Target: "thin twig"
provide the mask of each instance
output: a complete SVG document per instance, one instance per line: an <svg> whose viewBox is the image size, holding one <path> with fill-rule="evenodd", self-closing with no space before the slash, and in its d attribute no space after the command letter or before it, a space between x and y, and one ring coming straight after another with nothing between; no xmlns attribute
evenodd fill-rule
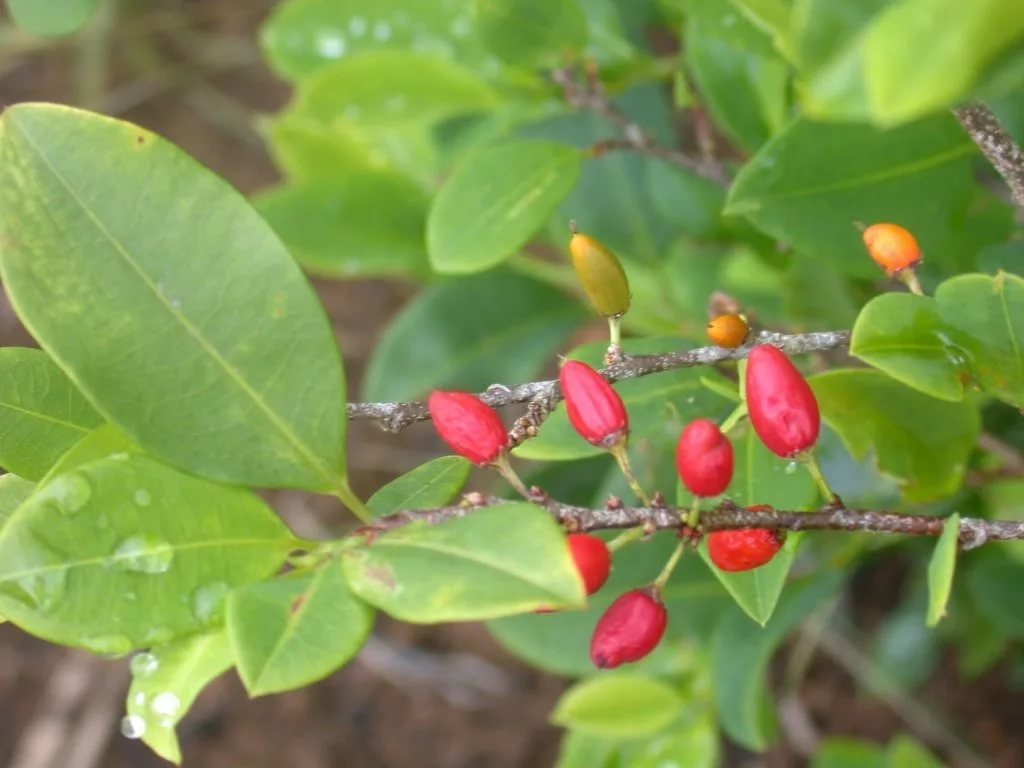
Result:
<svg viewBox="0 0 1024 768"><path fill-rule="evenodd" d="M712 509L701 512L699 532L690 530L683 524L689 509L654 502L649 506L629 507L614 499L601 509L565 504L552 499L535 487L531 492L531 501L543 507L568 530L581 532L642 527L647 531L674 530L686 535L698 535L703 532L752 528L792 531L821 530L931 536L941 535L947 519L934 516L897 513L883 510L848 508L837 499L819 509L808 511L776 509L768 505L742 507L726 499ZM358 531L371 537L418 521L435 525L508 500L476 493L465 495L461 504L425 509L407 510L377 519ZM999 521L966 517L960 519L959 540L962 549L971 549L992 540L1024 540L1024 521Z"/></svg>
<svg viewBox="0 0 1024 768"><path fill-rule="evenodd" d="M1007 183L1013 201L1018 208L1024 211L1024 152L990 109L984 105L977 102L954 108L953 112L965 130Z"/></svg>

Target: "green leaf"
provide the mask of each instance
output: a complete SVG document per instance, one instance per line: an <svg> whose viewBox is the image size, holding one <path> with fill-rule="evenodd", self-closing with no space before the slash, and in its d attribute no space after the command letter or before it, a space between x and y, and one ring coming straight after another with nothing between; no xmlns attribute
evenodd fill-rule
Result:
<svg viewBox="0 0 1024 768"><path fill-rule="evenodd" d="M603 739L588 733L573 731L568 731L562 739L557 762L553 768L615 768L615 763L610 762L614 757L615 743L608 739Z"/></svg>
<svg viewBox="0 0 1024 768"><path fill-rule="evenodd" d="M509 64L532 68L552 66L578 57L586 42L586 18L577 0L474 0L473 5L476 26L481 39L490 51Z"/></svg>
<svg viewBox="0 0 1024 768"><path fill-rule="evenodd" d="M35 484L16 475L8 473L0 476L0 531L21 504L31 495L35 488Z"/></svg>
<svg viewBox="0 0 1024 768"><path fill-rule="evenodd" d="M429 272L423 243L428 203L426 194L404 175L390 171L353 171L340 180L324 180L281 186L263 193L254 201L256 207L300 263L313 274L337 277L405 275L421 276Z"/></svg>
<svg viewBox="0 0 1024 768"><path fill-rule="evenodd" d="M276 71L290 80L302 79L342 58L363 52L384 48L429 50L448 55L466 63L476 64L484 57L478 36L473 34L471 15L464 0L389 0L385 3L375 0L290 0L276 5L261 31L261 44L268 60Z"/></svg>
<svg viewBox="0 0 1024 768"><path fill-rule="evenodd" d="M562 531L543 508L523 503L505 503L433 526L416 522L377 537L368 546L343 551L343 563L350 586L358 596L396 618L415 623L429 623L486 619L547 607L582 605L584 598L581 580L567 549Z"/></svg>
<svg viewBox="0 0 1024 768"><path fill-rule="evenodd" d="M882 750L877 745L846 738L831 738L822 742L811 764L811 768L887 768L885 757Z"/></svg>
<svg viewBox="0 0 1024 768"><path fill-rule="evenodd" d="M897 734L890 743L887 750L887 759L886 768L942 768L942 764L927 750L907 734Z"/></svg>
<svg viewBox="0 0 1024 768"><path fill-rule="evenodd" d="M735 473L729 492L735 502L742 505L769 504L782 509L803 509L812 505L817 497L815 484L805 468L781 459L765 447L749 427L744 436L735 442ZM712 564L707 553L706 539L697 550L710 569L747 615L763 627L769 620L777 605L802 537L800 533L789 533L782 549L765 566L742 572L728 572L720 570ZM684 492L679 497L679 504L689 503L690 495Z"/></svg>
<svg viewBox="0 0 1024 768"><path fill-rule="evenodd" d="M73 33L85 24L98 6L100 0L47 0L43 2L36 0L7 0L7 7L12 18L16 24L33 34L45 37L59 37Z"/></svg>
<svg viewBox="0 0 1024 768"><path fill-rule="evenodd" d="M904 122L947 107L965 98L971 87L990 63L1024 37L1024 15L1017 0L973 0L969 3L956 0L900 0L884 10L874 19L866 36L864 72L872 115L875 122L889 124Z"/></svg>
<svg viewBox="0 0 1024 768"><path fill-rule="evenodd" d="M621 765L631 768L667 768L674 766L689 768L714 768L719 765L719 736L717 726L710 711L671 727L668 732L649 737L640 742L623 745L620 751L624 761Z"/></svg>
<svg viewBox="0 0 1024 768"><path fill-rule="evenodd" d="M176 764L181 764L181 755L175 727L186 714L199 694L206 685L231 667L233 660L230 647L224 630L196 635L171 644L163 645L134 657L131 664L132 682L127 696L125 728L136 734L159 756Z"/></svg>
<svg viewBox="0 0 1024 768"><path fill-rule="evenodd" d="M577 149L551 142L531 141L514 141L480 150L467 157L452 173L434 201L427 223L427 245L431 265L438 272L450 274L477 272L497 265L520 249L543 225L574 186L579 176L583 157Z"/></svg>
<svg viewBox="0 0 1024 768"><path fill-rule="evenodd" d="M346 663L361 647L372 626L373 611L350 592L340 561L335 558L311 571L294 571L274 579L247 585L233 591L227 601L226 614L227 629L240 675L248 693L252 697L302 687L329 675Z"/></svg>
<svg viewBox="0 0 1024 768"><path fill-rule="evenodd" d="M926 623L927 627L934 627L946 614L946 608L951 594L958 550L957 546L959 530L959 514L953 513L947 520L946 524L933 552L928 569L929 602Z"/></svg>
<svg viewBox="0 0 1024 768"><path fill-rule="evenodd" d="M696 368L681 368L656 375L621 381L613 385L623 400L630 417L630 434L632 443L648 439L659 445L674 447L684 423L694 414L715 415L717 409L723 417L729 408L721 397L703 386L700 379L709 377L709 371ZM537 437L524 442L513 451L517 457L535 460L562 461L594 456L603 453L603 449L591 445L578 435L569 422L563 401L544 422ZM622 345L625 352L632 355L661 353L681 346L679 338L626 339ZM606 345L602 341L578 347L567 353L566 358L582 360L595 367L600 367Z"/></svg>
<svg viewBox="0 0 1024 768"><path fill-rule="evenodd" d="M337 490L344 486L344 380L333 334L308 283L272 232L233 189L166 141L134 125L61 106L22 104L7 108L0 123L0 238L7 244L0 255L3 282L22 321L100 412L155 456L200 475L233 483Z"/></svg>
<svg viewBox="0 0 1024 768"><path fill-rule="evenodd" d="M42 350L8 347L0 349L0 405L0 466L31 480L39 480L69 448L102 422L101 418L59 367Z"/></svg>
<svg viewBox="0 0 1024 768"><path fill-rule="evenodd" d="M40 482L42 484L80 465L113 455L121 457L142 453L141 449L113 424L104 424L87 434L70 448L57 462Z"/></svg>
<svg viewBox="0 0 1024 768"><path fill-rule="evenodd" d="M599 675L574 685L561 696L551 715L551 723L595 735L616 738L637 738L653 735L667 727L678 717L683 704L681 696L671 686L657 680L630 674Z"/></svg>
<svg viewBox="0 0 1024 768"><path fill-rule="evenodd" d="M535 280L502 270L432 285L409 303L386 329L369 362L363 386L363 397L368 400L389 401L414 400L434 388L481 390L496 382L518 383L532 378L584 316L582 308L557 290Z"/></svg>
<svg viewBox="0 0 1024 768"><path fill-rule="evenodd" d="M793 586L782 598L774 615L763 629L752 625L747 617L738 611L725 616L717 627L711 642L711 658L715 704L719 722L727 734L741 745L754 751L763 751L771 742L774 730L772 713L768 704L764 678L767 666L776 648L796 625L837 590L842 580L842 573L829 569Z"/></svg>
<svg viewBox="0 0 1024 768"><path fill-rule="evenodd" d="M875 278L880 273L867 254L854 222L896 221L917 234L925 254L943 254L951 236L950 221L967 208L971 187L971 158L977 150L951 116L940 116L884 132L864 125L815 123L799 118L768 142L741 170L731 187L725 213L744 216L766 233L848 273Z"/></svg>
<svg viewBox="0 0 1024 768"><path fill-rule="evenodd" d="M343 59L319 70L300 83L292 109L295 114L326 123L342 118L366 128L382 128L414 124L419 125L432 124L457 115L483 111L497 105L498 99L491 87L472 71L435 53L397 50L373 50Z"/></svg>
<svg viewBox="0 0 1024 768"><path fill-rule="evenodd" d="M403 510L437 507L447 504L464 485L472 468L470 461L458 456L445 456L427 462L406 473L377 490L367 502L367 506L375 516L384 516Z"/></svg>
<svg viewBox="0 0 1024 768"><path fill-rule="evenodd" d="M275 162L289 179L297 182L344 181L350 173L387 170L391 167L383 153L375 150L373 141L347 121L333 121L328 124L290 112L282 112L266 122L264 129Z"/></svg>
<svg viewBox="0 0 1024 768"><path fill-rule="evenodd" d="M979 413L974 405L967 403L951 403L922 394L881 372L865 369L835 369L811 378L810 382L819 402L823 418L840 436L853 457L859 459L873 451L879 469L899 482L906 499L914 501L928 501L951 495L960 487L968 458L975 444L980 427Z"/></svg>
<svg viewBox="0 0 1024 768"><path fill-rule="evenodd" d="M136 648L162 644L220 622L222 601L233 586L265 578L277 569L295 541L278 517L254 494L185 475L141 456L110 457L80 467L45 484L20 506L0 533L0 613L29 632L52 642L83 647L98 653L118 655Z"/></svg>
<svg viewBox="0 0 1024 768"><path fill-rule="evenodd" d="M1024 638L1024 615L1019 608L1019 586L1024 576L1024 564L1002 549L986 549L976 555L966 573L966 580L972 601L983 615L1004 633L1012 638Z"/></svg>

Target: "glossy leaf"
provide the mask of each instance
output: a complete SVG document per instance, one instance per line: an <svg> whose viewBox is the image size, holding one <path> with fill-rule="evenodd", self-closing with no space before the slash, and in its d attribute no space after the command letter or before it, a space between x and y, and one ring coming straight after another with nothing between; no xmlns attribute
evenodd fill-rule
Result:
<svg viewBox="0 0 1024 768"><path fill-rule="evenodd" d="M276 71L292 80L302 79L342 58L363 52L386 48L432 51L472 62L482 59L482 48L474 35L470 11L463 0L301 0L290 0L277 5L261 30L261 43L269 61Z"/></svg>
<svg viewBox="0 0 1024 768"><path fill-rule="evenodd" d="M672 725L667 731L647 738L639 742L631 742L620 747L623 764L633 768L667 768L671 766L690 768L714 768L719 765L719 733L711 712L694 716L686 717L682 723Z"/></svg>
<svg viewBox="0 0 1024 768"><path fill-rule="evenodd" d="M7 347L0 349L0 466L31 480L39 480L73 444L102 423L102 419L57 365L42 350Z"/></svg>
<svg viewBox="0 0 1024 768"><path fill-rule="evenodd" d="M36 486L32 482L13 474L0 475L0 531L17 509L32 493Z"/></svg>
<svg viewBox="0 0 1024 768"><path fill-rule="evenodd" d="M735 475L728 494L738 505L769 504L781 509L804 509L813 505L818 493L812 479L803 467L781 459L765 447L749 427L742 438L733 441L735 448ZM798 533L789 533L782 549L765 565L748 571L726 572L713 566L708 558L706 541L702 543L698 551L713 573L749 617L762 626L768 622L774 612L784 587L802 535ZM680 504L689 503L689 494L683 493L679 500Z"/></svg>
<svg viewBox="0 0 1024 768"><path fill-rule="evenodd" d="M859 459L871 452L880 470L898 481L906 498L915 501L933 500L953 494L962 482L968 458L975 445L980 427L978 410L970 403L952 403L921 394L881 372L865 369L836 369L813 377L810 382L819 402L823 418L840 436L853 457Z"/></svg>
<svg viewBox="0 0 1024 768"><path fill-rule="evenodd" d="M544 509L526 503L505 503L436 525L414 523L376 537L368 546L344 550L343 561L349 585L358 596L396 618L417 623L476 620L523 612L546 606L582 606L584 597L581 580L571 559L561 530Z"/></svg>
<svg viewBox="0 0 1024 768"><path fill-rule="evenodd" d="M40 482L43 483L80 465L110 456L117 455L120 459L130 454L143 453L139 447L113 424L104 424L85 435L64 454L60 458Z"/></svg>
<svg viewBox="0 0 1024 768"><path fill-rule="evenodd" d="M254 494L185 475L141 456L105 458L82 466L45 484L20 506L0 533L0 613L27 631L48 640L115 656L136 648L162 644L220 622L223 599L232 587L266 577L277 569L295 541L279 518Z"/></svg>
<svg viewBox="0 0 1024 768"><path fill-rule="evenodd" d="M339 560L333 559L310 571L294 571L275 579L247 585L233 591L227 601L226 618L228 634L241 678L251 697L302 687L327 676L343 665L359 650L372 626L373 611L350 592Z"/></svg>
<svg viewBox="0 0 1024 768"><path fill-rule="evenodd" d="M482 40L489 50L505 62L518 66L531 67L551 66L578 57L586 41L586 18L578 0L474 0L475 25Z"/></svg>
<svg viewBox="0 0 1024 768"><path fill-rule="evenodd" d="M403 309L382 336L370 361L363 385L363 399L378 401L402 401L418 399L434 387L478 391L496 382L518 383L529 380L551 357L560 343L585 315L583 309L560 292L540 282L502 270L444 282L426 289Z"/></svg>
<svg viewBox="0 0 1024 768"><path fill-rule="evenodd" d="M743 613L735 612L725 617L718 626L711 641L713 688L719 723L731 738L748 749L762 752L771 742L774 730L764 679L767 666L775 650L793 628L837 589L843 576L833 569L817 574L792 587L783 597L774 615L764 628L755 627Z"/></svg>
<svg viewBox="0 0 1024 768"><path fill-rule="evenodd" d="M367 128L386 127L413 124L430 124L461 114L483 111L496 105L497 98L489 85L472 71L435 53L396 49L371 51L333 63L300 82L292 110L298 115L326 123L342 118Z"/></svg>
<svg viewBox="0 0 1024 768"><path fill-rule="evenodd" d="M540 229L574 186L579 176L583 156L577 149L550 142L514 141L476 151L458 165L437 196L430 211L427 227L427 245L431 265L439 273L458 274L482 271L499 264L517 251Z"/></svg>
<svg viewBox="0 0 1024 768"><path fill-rule="evenodd" d="M563 738L560 748L558 758L554 768L615 768L614 758L615 742L610 739L604 739L589 733L574 731L568 731Z"/></svg>
<svg viewBox="0 0 1024 768"><path fill-rule="evenodd" d="M562 694L551 715L551 722L564 727L605 737L620 738L638 738L652 735L664 729L678 717L684 702L677 691L667 684L654 679L631 674L599 675L578 683Z"/></svg>
<svg viewBox="0 0 1024 768"><path fill-rule="evenodd" d="M208 477L241 484L329 489L343 487L344 380L332 333L309 285L272 232L234 190L166 141L136 126L61 106L24 104L7 108L0 123L0 235L7 244L0 254L3 281L21 320L98 409L148 451L173 464Z"/></svg>
<svg viewBox="0 0 1024 768"><path fill-rule="evenodd" d="M127 726L135 733L141 732L141 740L161 757L175 764L181 764L181 754L175 728L188 711L204 687L232 666L233 658L226 634L222 629L200 634L138 654L131 660L132 682L127 696L126 711Z"/></svg>
<svg viewBox="0 0 1024 768"><path fill-rule="evenodd" d="M470 462L460 456L443 456L420 465L378 489L367 502L367 506L375 516L384 516L403 510L418 509L442 506L450 502L465 484L472 467Z"/></svg>
<svg viewBox="0 0 1024 768"><path fill-rule="evenodd" d="M100 0L47 0L43 2L36 0L6 0L8 10L15 23L30 33L45 37L59 37L73 33L85 24L98 6Z"/></svg>
<svg viewBox="0 0 1024 768"><path fill-rule="evenodd" d="M765 233L855 276L878 277L878 270L868 256L853 222L897 221L918 235L925 254L943 253L950 238L949 221L965 209L969 201L972 157L977 150L951 116L940 116L886 131L855 124L826 124L797 119L761 149L738 173L729 194L725 213L745 216Z"/></svg>

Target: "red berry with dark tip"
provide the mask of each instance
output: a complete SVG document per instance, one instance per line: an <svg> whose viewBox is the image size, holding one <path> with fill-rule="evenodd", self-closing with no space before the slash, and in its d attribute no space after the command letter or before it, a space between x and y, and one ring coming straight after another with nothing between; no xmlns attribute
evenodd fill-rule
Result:
<svg viewBox="0 0 1024 768"><path fill-rule="evenodd" d="M750 421L757 435L768 449L781 457L789 458L812 447L816 441L820 430L820 414L816 399L809 385L783 351L771 345L763 344L754 347L749 354L746 372L746 399Z"/></svg>
<svg viewBox="0 0 1024 768"><path fill-rule="evenodd" d="M507 434L499 415L494 409L471 394L464 392L438 390L431 393L428 402L428 408L437 431L443 440L458 454L477 464L484 465L496 459L507 444Z"/></svg>
<svg viewBox="0 0 1024 768"><path fill-rule="evenodd" d="M776 530L752 528L745 529L714 531L707 535L707 544L708 554L713 564L721 570L733 572L744 571L759 567L769 562L782 546L783 540Z"/></svg>
<svg viewBox="0 0 1024 768"><path fill-rule="evenodd" d="M570 552L583 581L587 595L592 594L599 590L607 579L611 568L611 554L604 540L591 534L580 533L568 535L567 541Z"/></svg>
<svg viewBox="0 0 1024 768"><path fill-rule="evenodd" d="M733 449L729 440L720 430L717 424L708 419L698 419L688 423L680 435L676 452L676 465L679 476L689 491L697 496L708 497L719 495L725 491L732 479L734 462Z"/></svg>
<svg viewBox="0 0 1024 768"><path fill-rule="evenodd" d="M608 669L617 667L624 663L638 661L650 653L660 642L667 624L667 611L659 596L650 588L627 591L612 603L598 621L591 639L590 658L597 668Z"/></svg>
<svg viewBox="0 0 1024 768"><path fill-rule="evenodd" d="M591 444L607 448L618 443L628 435L628 416L622 399L609 383L595 370L585 363L573 359L565 362L561 368L559 377L561 389L566 402L568 418L576 431Z"/></svg>

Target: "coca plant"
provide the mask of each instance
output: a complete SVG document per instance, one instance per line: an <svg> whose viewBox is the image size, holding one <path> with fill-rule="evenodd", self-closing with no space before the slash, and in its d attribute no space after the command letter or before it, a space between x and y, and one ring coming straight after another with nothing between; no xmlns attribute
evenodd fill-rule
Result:
<svg viewBox="0 0 1024 768"><path fill-rule="evenodd" d="M1006 552L1024 533L1007 515L1021 505L1024 301L1016 217L1024 206L1024 166L1018 146L1021 73L1005 63L1022 35L1008 3L901 0L882 9L805 1L762 10L706 0L624 3L602 13L591 0L430 3L288 0L275 7L260 34L264 55L295 96L264 128L283 181L249 201L158 134L120 120L51 103L9 105L0 118L0 275L16 314L41 347L0 349L0 616L38 638L111 656L134 654L123 729L172 762L182 760L174 729L207 682L234 668L253 697L301 687L331 674L358 653L378 611L407 622L483 621L510 653L575 681L552 715L567 731L559 766L719 764L719 733L751 752L776 744L767 660L807 619L833 649L853 617L842 595L882 540L908 567L908 586L876 635L883 659L912 616L924 660L952 652L977 674L996 664L1021 624L1015 591L1024 567ZM338 346L307 278L401 278L425 284L382 335L356 394L350 390ZM430 419L458 456L441 455L363 497L348 482L348 421L373 420L400 443L433 438L416 424ZM340 501L331 537L305 541L254 491L270 487L332 495ZM888 765L910 749L921 764L942 764L950 755L913 721L891 748L856 745ZM65 34L75 21L13 1L13 19L40 33ZM482 474L464 489L472 463L499 470L512 491ZM909 669L887 667L885 680L910 687ZM821 754L845 749L826 738Z"/></svg>

